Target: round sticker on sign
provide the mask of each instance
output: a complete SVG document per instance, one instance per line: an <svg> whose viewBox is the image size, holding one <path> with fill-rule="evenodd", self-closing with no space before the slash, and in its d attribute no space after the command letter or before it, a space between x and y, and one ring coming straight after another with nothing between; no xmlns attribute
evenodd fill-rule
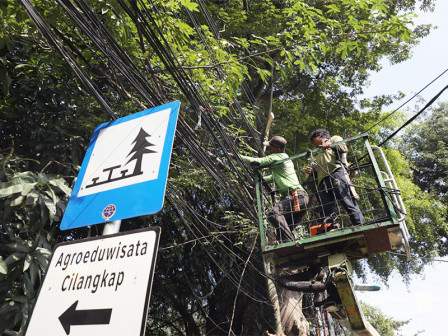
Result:
<svg viewBox="0 0 448 336"><path fill-rule="evenodd" d="M110 204L103 209L102 213L102 217L107 221L115 214L116 210L116 206L114 204Z"/></svg>

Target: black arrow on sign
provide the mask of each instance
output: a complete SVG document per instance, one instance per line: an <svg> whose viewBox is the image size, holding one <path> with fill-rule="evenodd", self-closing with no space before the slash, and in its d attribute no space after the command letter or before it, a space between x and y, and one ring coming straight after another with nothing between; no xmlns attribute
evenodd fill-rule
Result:
<svg viewBox="0 0 448 336"><path fill-rule="evenodd" d="M109 324L111 316L112 309L102 309L80 310L76 310L77 305L79 301L75 301L64 313L59 316L59 319L67 335L71 334L70 333L70 327L73 325L90 325L105 324Z"/></svg>

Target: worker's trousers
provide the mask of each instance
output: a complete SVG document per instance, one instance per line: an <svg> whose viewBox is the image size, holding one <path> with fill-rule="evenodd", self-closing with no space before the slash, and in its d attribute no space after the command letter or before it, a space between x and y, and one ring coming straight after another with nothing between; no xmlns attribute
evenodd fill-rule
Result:
<svg viewBox="0 0 448 336"><path fill-rule="evenodd" d="M277 234L277 240L280 242L295 241L295 237L293 233L294 228L301 222L306 213L306 209L308 202L308 196L306 192L302 190L294 190L288 195L284 197L277 203L274 206L268 213L268 221L275 227Z"/></svg>
<svg viewBox="0 0 448 336"><path fill-rule="evenodd" d="M336 206L336 200L339 200L344 208L347 212L350 218L352 225L359 225L365 223L365 220L361 211L359 208L356 200L351 193L349 184L342 168L339 168L330 175L324 178L319 185L318 195L319 195L321 206L321 213L323 217L328 217L335 212Z"/></svg>

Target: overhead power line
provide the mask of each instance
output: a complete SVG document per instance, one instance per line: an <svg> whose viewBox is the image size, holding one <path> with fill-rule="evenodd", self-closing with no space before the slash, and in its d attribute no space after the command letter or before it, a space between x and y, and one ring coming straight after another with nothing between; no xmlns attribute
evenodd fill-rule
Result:
<svg viewBox="0 0 448 336"><path fill-rule="evenodd" d="M196 159L195 163L202 166L207 174L216 182L214 187L222 194L228 195L234 204L256 222L257 218L252 195L246 188L250 173L241 161L227 159L226 171L240 182L235 184L223 175L223 160L216 160L229 152L238 152L234 139L230 137L220 116L214 113L208 97L192 79L188 72L180 66L175 54L157 24L152 12L147 9L142 1L132 2L129 6L125 1L119 0L120 5L138 28L138 38L146 40L152 47L190 105L185 107L179 119L176 135L177 141L187 148L190 156ZM83 0L57 0L58 4L66 11L67 15L79 28L85 36L81 41L71 38L70 32L65 33L45 24L35 8L26 0L21 0L44 35L67 60L79 79L89 88L92 95L100 101L110 117L114 118L112 109L92 80L109 80L107 74L90 73L90 77L84 73L96 69L90 60L83 58L79 51L82 47L97 48L101 57L117 74L121 74L128 86L134 88L137 93L136 97L151 106L163 103L167 97L162 97L151 85L142 70L110 34L95 12L90 9ZM191 230L191 234L196 241L205 240L208 246L199 245L208 253L211 263L216 265L236 288L242 293L253 300L264 304L268 302L258 297L262 289L257 290L255 295L248 290L257 287L246 285L246 279L241 279L241 266L230 265L229 259L240 264L244 260L244 265L253 268L258 275L263 274L261 265L256 265L245 251L239 248L229 249L226 243L225 235L221 235L219 239L214 239L209 226L213 224L205 220L194 207L174 195L178 193L174 189L174 184L168 180L167 195L179 212L178 218ZM236 115L228 117L234 124L238 116L251 134L255 133L238 102L234 101L231 107ZM205 144L188 122L194 122L195 114L200 116L204 126L202 133L208 137ZM124 85L113 87L119 92ZM228 256L223 260L215 256ZM212 149L214 156L209 155ZM86 36L90 41L83 40Z"/></svg>
<svg viewBox="0 0 448 336"><path fill-rule="evenodd" d="M367 132L373 128L380 124L398 111L421 93L447 72L448 72L448 68L445 70L440 74L424 87L410 98L405 102L393 111L388 114L382 119L365 131Z"/></svg>
<svg viewBox="0 0 448 336"><path fill-rule="evenodd" d="M395 131L390 135L382 142L378 145L381 146L391 139L399 132L413 121L421 114L430 106L434 103L434 101L438 99L438 97L448 88L448 84L435 96L425 105L425 107L418 112Z"/></svg>

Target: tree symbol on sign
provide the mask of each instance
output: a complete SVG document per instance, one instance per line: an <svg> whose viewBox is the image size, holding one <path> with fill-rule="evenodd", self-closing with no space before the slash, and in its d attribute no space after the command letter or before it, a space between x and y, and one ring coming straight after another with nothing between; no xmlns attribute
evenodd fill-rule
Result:
<svg viewBox="0 0 448 336"><path fill-rule="evenodd" d="M137 136L133 142L134 146L128 156L133 154L126 164L127 164L133 160L136 160L135 168L134 169L133 176L142 174L142 163L143 155L149 153L156 153L156 151L145 148L151 146L156 146L145 139L151 135L148 134L141 128Z"/></svg>

